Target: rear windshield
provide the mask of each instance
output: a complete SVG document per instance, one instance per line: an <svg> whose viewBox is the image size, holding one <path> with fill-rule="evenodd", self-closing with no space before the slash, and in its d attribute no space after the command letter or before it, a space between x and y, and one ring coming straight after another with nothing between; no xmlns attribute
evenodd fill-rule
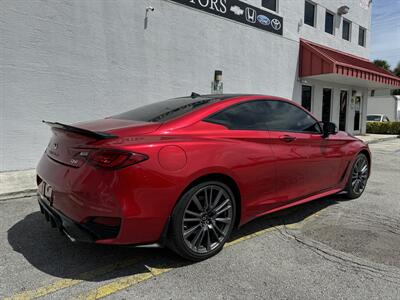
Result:
<svg viewBox="0 0 400 300"><path fill-rule="evenodd" d="M377 115L368 115L367 117L367 121L379 121L381 120L381 116Z"/></svg>
<svg viewBox="0 0 400 300"><path fill-rule="evenodd" d="M182 116L208 104L210 104L220 100L215 98L208 98L198 97L194 98L188 97L183 98L177 98L159 102L143 106L111 117L115 119L121 119L138 121L151 122L165 122L178 117Z"/></svg>

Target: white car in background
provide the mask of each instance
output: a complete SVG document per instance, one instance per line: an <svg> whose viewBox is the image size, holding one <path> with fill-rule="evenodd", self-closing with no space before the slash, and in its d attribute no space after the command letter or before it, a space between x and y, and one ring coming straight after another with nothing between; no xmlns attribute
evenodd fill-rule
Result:
<svg viewBox="0 0 400 300"><path fill-rule="evenodd" d="M386 115L380 114L369 114L371 115L367 115L367 122L388 122L390 121L388 117Z"/></svg>

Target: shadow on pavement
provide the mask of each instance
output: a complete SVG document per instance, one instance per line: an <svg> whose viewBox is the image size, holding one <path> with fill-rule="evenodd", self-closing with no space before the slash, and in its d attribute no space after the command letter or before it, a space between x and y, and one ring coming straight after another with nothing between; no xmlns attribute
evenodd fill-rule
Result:
<svg viewBox="0 0 400 300"><path fill-rule="evenodd" d="M79 243L72 243L55 229L51 228L39 211L26 216L8 230L8 240L14 251L21 253L32 266L47 274L60 278L79 279L97 282L117 278L121 276L132 275L148 271L147 266L155 268L176 268L191 264L185 261L168 249L156 248L143 248L120 246L113 246ZM259 218L243 226L233 234L231 241L261 230L285 224L297 223L325 208L344 200L339 194L334 197L330 197L317 200Z"/></svg>

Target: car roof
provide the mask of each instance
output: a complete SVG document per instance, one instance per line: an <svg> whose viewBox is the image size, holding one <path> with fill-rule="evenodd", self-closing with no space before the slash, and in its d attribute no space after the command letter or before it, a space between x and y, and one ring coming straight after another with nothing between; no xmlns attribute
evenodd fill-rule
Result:
<svg viewBox="0 0 400 300"><path fill-rule="evenodd" d="M275 96L270 95L256 94L235 93L225 94L204 94L202 95L194 93L190 96L180 97L183 98L191 98L195 100L215 99L216 100L225 100L242 97L245 98L242 100L246 100L246 98L251 97L260 97L260 99L265 99L278 100L287 101L290 99L287 99Z"/></svg>
<svg viewBox="0 0 400 300"><path fill-rule="evenodd" d="M223 109L233 104L249 101L262 100L272 100L288 102L300 107L297 103L288 99L275 96L266 95L258 94L242 94L238 93L224 94L210 94L202 95L193 93L191 96L176 98L174 99L190 99L190 102L194 101L215 100L211 104L200 108L195 111L189 113L179 117L175 119L167 120L161 128L163 130L173 130L179 128L183 128L203 119L207 116L221 109Z"/></svg>

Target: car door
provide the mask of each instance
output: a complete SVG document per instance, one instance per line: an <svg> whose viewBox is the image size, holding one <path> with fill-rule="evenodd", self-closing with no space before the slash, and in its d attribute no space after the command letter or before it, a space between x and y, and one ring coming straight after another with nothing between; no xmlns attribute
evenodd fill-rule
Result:
<svg viewBox="0 0 400 300"><path fill-rule="evenodd" d="M337 141L334 139L324 138L318 121L304 110L293 103L282 101L269 100L268 107L270 117L267 125L269 132L269 141L275 156L276 172L276 182L277 194L283 203L297 200L330 188L339 182L340 174L342 167L342 154L340 150L341 141Z"/></svg>
<svg viewBox="0 0 400 300"><path fill-rule="evenodd" d="M218 136L231 141L232 143L229 149L223 149L224 160L231 163L230 168L238 179L241 186L242 203L245 206L243 210L246 214L253 216L280 205L275 194L276 189L275 186L276 181L275 158L269 140L267 128L266 129L267 107L263 100L251 100L233 105L208 117L204 121L224 126L227 129L223 131L215 131Z"/></svg>

